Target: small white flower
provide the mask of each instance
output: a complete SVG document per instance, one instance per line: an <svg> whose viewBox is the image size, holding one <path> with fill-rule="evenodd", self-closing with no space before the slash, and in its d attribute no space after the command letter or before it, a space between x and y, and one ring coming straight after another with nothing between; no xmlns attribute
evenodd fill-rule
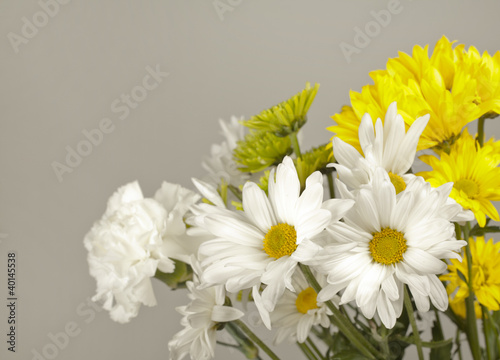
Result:
<svg viewBox="0 0 500 360"><path fill-rule="evenodd" d="M171 259L188 260L186 253L190 251L197 251L197 246L186 241L185 226L182 219L189 207L199 196L177 185L165 183L156 195L156 199L144 198L138 183L133 182L119 188L109 199L106 210L101 220L97 221L84 239L84 244L88 252L88 259L90 274L97 279L97 292L93 299L95 301L102 301L104 309L108 310L112 319L118 322L124 323L137 316L140 305L155 306L156 302L150 278L154 276L157 270L167 273L173 272L175 265Z"/></svg>
<svg viewBox="0 0 500 360"><path fill-rule="evenodd" d="M199 245L206 239L202 237L190 236L186 233L186 228L185 219L193 205L200 199L200 195L177 184L163 182L162 186L155 194L154 199L160 203L164 207L167 212L166 225L165 231L162 235L163 243L161 249L163 256L182 261L186 263L190 263L192 255L197 253Z"/></svg>
<svg viewBox="0 0 500 360"><path fill-rule="evenodd" d="M278 302L276 308L271 314L271 319L272 327L278 329L273 342L278 345L286 339L290 342L298 342L303 343L307 338L312 326L319 325L326 328L331 324L328 316L332 314L325 304L317 301L317 295L313 288L309 285L301 272L297 271L292 279L292 283L296 291L295 293L287 290ZM315 277L322 286L326 284L326 278L321 275ZM335 302L338 304L338 297Z"/></svg>
<svg viewBox="0 0 500 360"><path fill-rule="evenodd" d="M414 175L405 175L413 164L419 139L429 120L429 114L415 120L406 133L405 128L405 123L401 115L397 114L397 106L395 101L389 107L386 114L384 124L381 119L377 119L374 128L372 119L368 113L363 116L359 129L359 140L364 156L357 151L354 147L337 137L333 138L333 151L338 164L333 165L337 170L340 180L352 189L358 189L364 185L369 184L376 168L381 167L387 171L398 193L403 190Z"/></svg>
<svg viewBox="0 0 500 360"><path fill-rule="evenodd" d="M203 169L207 172L208 181L214 185L218 185L222 178L229 184L237 186L244 183L249 178L249 174L243 172L239 170L237 165L233 158L233 150L237 147L237 142L244 139L245 132L245 128L240 122L244 119L232 116L229 124L219 119L219 123L222 129L222 133L225 139L221 144L213 144L210 151L210 155L204 157L202 164Z"/></svg>
<svg viewBox="0 0 500 360"><path fill-rule="evenodd" d="M180 324L185 328L175 335L168 345L170 353L170 358L174 360L179 360L185 357L189 352L191 360L206 360L214 358L214 350L216 343L216 334L219 323L229 322L241 318L244 314L243 312L230 306L224 306L226 293L223 286L217 286L201 289L198 288L199 282L198 275L200 270L195 260L193 260L194 275L193 282L187 282L191 302L186 306L178 307L177 310L183 317Z"/></svg>
<svg viewBox="0 0 500 360"><path fill-rule="evenodd" d="M418 180L409 184L406 190L397 196L394 187L384 169L378 168L374 174L371 187L360 189L355 196L356 203L344 217L344 221L332 225L327 229L333 240L339 244L355 244L355 247L347 251L337 251L335 246L325 246L326 255L318 259L319 268L328 274L328 285L317 295L320 302L330 298L340 290L345 289L341 298L341 304L355 300L357 305L367 318L372 318L377 310L380 318L387 328L392 328L403 310L403 286L407 283L419 311L429 311L429 299L437 309L444 311L449 303L446 291L436 275L442 273L446 268L446 263L441 259L460 258L457 252L467 242L455 240L453 220L467 218L472 220L471 214L464 212L458 204L448 201L451 185L432 189L429 184ZM350 198L354 196L338 181L341 195Z"/></svg>
<svg viewBox="0 0 500 360"><path fill-rule="evenodd" d="M269 178L269 199L255 183L247 182L243 189L243 212L212 207L211 212L203 218L204 225L216 238L201 245L199 253L203 258L202 265L205 269L202 278L204 284L225 284L227 291L234 292L253 287L254 300L266 326L270 327L268 316L265 312L273 311L276 303L286 288L295 291L290 280L298 263L310 260L317 254L320 248L310 240L322 232L332 219L338 220L352 205L352 200L332 200L324 205L323 196L322 175L318 172L312 174L306 181L306 189L300 195L300 184L292 158L286 157L277 168L275 177L273 169ZM257 290L261 283L267 285L260 296Z"/></svg>
<svg viewBox="0 0 500 360"><path fill-rule="evenodd" d="M186 230L188 235L199 239L203 239L203 242L209 240L213 240L214 236L209 232L205 223L205 218L210 214L214 214L218 213L220 209L226 209L226 206L223 200L219 194L215 186L211 184L192 177L192 181L203 197L212 204L201 202L192 206L190 209L192 215L186 219L186 223L190 225L190 228Z"/></svg>

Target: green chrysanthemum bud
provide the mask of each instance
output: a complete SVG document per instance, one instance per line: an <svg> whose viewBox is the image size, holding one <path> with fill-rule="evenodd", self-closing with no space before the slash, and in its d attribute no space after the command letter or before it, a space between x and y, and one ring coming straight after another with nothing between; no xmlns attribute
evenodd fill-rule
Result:
<svg viewBox="0 0 500 360"><path fill-rule="evenodd" d="M240 165L239 169L244 172L250 172L255 173L263 170L272 165L280 163L286 155L290 155L292 151L289 137L278 137L272 133L266 132L259 132L253 131L246 135L245 140L238 142L237 148L232 152L236 162Z"/></svg>
<svg viewBox="0 0 500 360"><path fill-rule="evenodd" d="M285 137L292 133L296 132L307 122L307 113L315 97L320 84L316 84L312 88L308 82L306 88L289 99L269 109L263 111L258 115L253 116L242 124L252 129L264 132L270 132L280 137Z"/></svg>
<svg viewBox="0 0 500 360"><path fill-rule="evenodd" d="M334 161L333 154L331 146L323 145L316 148L313 148L307 152L302 154L301 158L296 159L296 166L298 174L299 179L301 184L301 188L304 189L306 180L309 175L316 171L320 171L324 174L327 170L326 165Z"/></svg>

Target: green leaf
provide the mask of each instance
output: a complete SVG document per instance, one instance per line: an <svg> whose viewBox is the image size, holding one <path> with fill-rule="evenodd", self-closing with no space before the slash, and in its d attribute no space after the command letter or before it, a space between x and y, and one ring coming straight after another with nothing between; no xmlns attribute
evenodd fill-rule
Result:
<svg viewBox="0 0 500 360"><path fill-rule="evenodd" d="M332 351L335 353L340 352L346 350L352 350L350 343L346 337L340 332L339 332L334 335L333 336L333 340L331 346Z"/></svg>
<svg viewBox="0 0 500 360"><path fill-rule="evenodd" d="M500 333L500 311L494 311L491 315L491 319L493 324L497 329Z"/></svg>
<svg viewBox="0 0 500 360"><path fill-rule="evenodd" d="M490 346L489 349L490 354L488 358L494 359L498 359L500 350L499 345L500 313L499 311L491 313L484 306L480 306L482 307L483 314L488 315L483 320L484 332Z"/></svg>
<svg viewBox="0 0 500 360"><path fill-rule="evenodd" d="M500 227L498 226L491 226L479 227L477 224L471 229L470 234L472 236L483 236L488 233L499 233L500 231Z"/></svg>
<svg viewBox="0 0 500 360"><path fill-rule="evenodd" d="M349 349L351 350L344 350L335 354L331 359L332 360L366 360L366 357L361 354L355 350Z"/></svg>
<svg viewBox="0 0 500 360"><path fill-rule="evenodd" d="M423 347L432 349L441 347L445 346L449 344L452 344L453 340L451 337L450 339L439 341L434 341L430 342L422 341L422 345ZM415 344L413 337L399 337L398 339L408 344Z"/></svg>

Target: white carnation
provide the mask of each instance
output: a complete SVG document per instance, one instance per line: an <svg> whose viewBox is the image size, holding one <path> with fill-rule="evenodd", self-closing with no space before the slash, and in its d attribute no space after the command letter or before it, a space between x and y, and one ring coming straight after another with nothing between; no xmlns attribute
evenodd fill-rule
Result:
<svg viewBox="0 0 500 360"><path fill-rule="evenodd" d="M186 259L185 254L191 246L183 246L182 241L185 235L185 226L182 220L190 205L198 200L199 196L177 185L165 183L156 195L156 199L144 198L138 183L132 182L118 189L108 201L107 208L102 218L96 222L83 241L87 250L90 273L97 280L97 292L92 300L103 302L104 309L108 310L113 320L124 323L137 316L140 305L155 306L156 302L152 287L151 280L157 270L167 273L173 272L175 265L171 259Z"/></svg>

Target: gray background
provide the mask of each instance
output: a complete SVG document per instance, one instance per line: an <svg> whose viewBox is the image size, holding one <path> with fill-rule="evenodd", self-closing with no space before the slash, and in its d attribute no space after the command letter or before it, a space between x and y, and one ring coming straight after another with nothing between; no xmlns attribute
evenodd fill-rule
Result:
<svg viewBox="0 0 500 360"><path fill-rule="evenodd" d="M330 118L348 99L349 89L358 90L370 81L368 71L384 68L387 58L397 56L397 51L410 52L414 44L433 45L442 35L493 53L500 49L497 23L500 4L495 1L419 1L400 0L399 10L359 54L353 54L349 64L338 45L343 42L353 45L355 27L364 28L373 18L370 12L386 9L390 1L296 1L232 0L231 10L219 17L211 1L72 1L55 9L45 25L15 50L9 39L9 33L22 35L23 17L31 21L42 8L37 1L2 0L0 4L0 104L1 120L0 143L0 233L9 235L0 239L0 354L2 359L33 359L32 350L40 351L53 341L48 337L74 325L78 333L58 352L57 359L164 359L168 357L167 341L181 328L174 307L186 303L185 291L173 292L156 281L154 286L159 306L152 308L141 307L139 316L126 326L112 322L106 312L95 313L85 302L95 293L95 280L89 276L82 240L94 221L103 213L107 199L118 186L138 179L146 196L151 196L164 179L192 188L190 177L203 175L199 162L212 143L221 141L217 120L235 115L251 116L299 91L307 81L320 83L321 87L304 130L306 147L328 141L331 134L324 129L334 123ZM18 251L18 351L14 356L6 351L6 252L12 250ZM80 164L58 181L51 164L55 161L64 163L68 145L74 149L84 137L82 131L97 128L102 118L109 118L115 126ZM123 121L111 109L111 103L141 83L148 66L157 67L170 74ZM244 358L218 347L216 359ZM292 359L298 348L281 346L277 353ZM496 123L489 122L486 130L492 134Z"/></svg>

